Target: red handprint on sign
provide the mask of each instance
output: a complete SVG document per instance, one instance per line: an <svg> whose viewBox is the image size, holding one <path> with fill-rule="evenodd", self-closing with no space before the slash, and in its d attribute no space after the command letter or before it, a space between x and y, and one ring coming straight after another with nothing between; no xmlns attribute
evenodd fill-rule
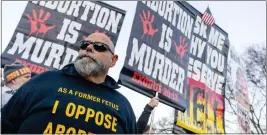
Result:
<svg viewBox="0 0 267 135"><path fill-rule="evenodd" d="M158 30L159 29L154 29L152 26L153 21L154 23L154 15L151 16L151 20L150 17L150 13L149 9L147 12L147 16L144 10L143 11L143 18L141 14L139 14L141 21L143 24L143 31L142 40L144 36L144 35L148 35L151 36L151 41L152 43L152 39L154 35Z"/></svg>
<svg viewBox="0 0 267 135"><path fill-rule="evenodd" d="M98 31L100 30L95 30L95 33L101 33L106 35L106 32L105 31L103 32ZM88 36L83 36L83 40L85 40L87 37ZM108 37L111 39L111 37L109 35Z"/></svg>
<svg viewBox="0 0 267 135"><path fill-rule="evenodd" d="M188 44L187 42L185 45L185 37L184 40L182 36L180 36L180 44L178 47L175 41L174 42L176 47L176 51L177 55L179 55L181 62L182 65L182 60L185 54L188 50L186 48Z"/></svg>
<svg viewBox="0 0 267 135"><path fill-rule="evenodd" d="M37 33L36 34L37 37L38 33L42 33L43 34L42 38L43 40L43 38L48 31L55 28L56 26L57 25L48 26L45 24L45 20L46 22L50 16L50 12L47 12L43 18L44 19L41 19L44 13L44 11L45 10L41 9L40 8L39 15L38 17L37 14L34 8L32 11L33 15L33 19L29 14L26 14L26 15L28 19L31 24L31 27L30 32L28 36L28 37L32 35L33 33ZM40 28L38 28L38 23L40 26Z"/></svg>

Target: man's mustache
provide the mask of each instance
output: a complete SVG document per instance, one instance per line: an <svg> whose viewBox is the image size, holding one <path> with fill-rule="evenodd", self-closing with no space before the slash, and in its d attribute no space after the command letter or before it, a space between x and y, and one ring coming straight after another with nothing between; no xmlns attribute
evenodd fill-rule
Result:
<svg viewBox="0 0 267 135"><path fill-rule="evenodd" d="M97 61L95 57L94 59L94 57L89 55L90 54L82 54L78 56L77 59L82 59L84 57L88 57L91 58L95 63Z"/></svg>

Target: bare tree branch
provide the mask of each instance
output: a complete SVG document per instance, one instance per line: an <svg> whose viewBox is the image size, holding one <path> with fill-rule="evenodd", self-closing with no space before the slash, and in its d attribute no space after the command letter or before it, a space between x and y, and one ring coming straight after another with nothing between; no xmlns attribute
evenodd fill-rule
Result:
<svg viewBox="0 0 267 135"><path fill-rule="evenodd" d="M267 126L262 124L264 119L265 120L266 120L266 111L262 109L266 108L266 75L267 71L266 60L266 46L264 45L252 45L248 48L247 48L245 52L241 58L243 61L245 65L245 71L247 79L247 87L250 95L250 109L249 111L250 117L249 119L255 130L254 132L263 134L263 128ZM236 108L233 105L232 98L230 98L234 95L236 96L238 95L233 94L233 90L229 86L228 91L228 93L226 93L225 99L229 105L231 109L231 111L228 110L227 112L232 112L232 110L236 116L237 114ZM226 122L233 123L235 123L228 120L226 120Z"/></svg>
<svg viewBox="0 0 267 135"><path fill-rule="evenodd" d="M261 119L261 116L263 108L266 106L266 101L265 103L260 110L259 119ZM260 127L260 120L258 120L258 126ZM262 129L260 128L261 132L263 133Z"/></svg>
<svg viewBox="0 0 267 135"><path fill-rule="evenodd" d="M237 115L237 114L234 108L233 107L231 101L230 103L230 99L229 99L225 97L225 98L228 102L231 108L235 115Z"/></svg>

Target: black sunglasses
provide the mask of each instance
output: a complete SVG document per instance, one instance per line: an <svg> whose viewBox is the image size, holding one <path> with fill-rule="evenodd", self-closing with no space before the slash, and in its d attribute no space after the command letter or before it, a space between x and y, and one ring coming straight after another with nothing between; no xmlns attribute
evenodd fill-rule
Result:
<svg viewBox="0 0 267 135"><path fill-rule="evenodd" d="M80 41L80 49L85 50L87 49L88 45L93 45L94 49L95 50L99 52L104 52L108 50L109 51L112 53L113 56L114 54L109 47L109 46L103 43L99 42L94 42L88 41L82 40L84 41Z"/></svg>

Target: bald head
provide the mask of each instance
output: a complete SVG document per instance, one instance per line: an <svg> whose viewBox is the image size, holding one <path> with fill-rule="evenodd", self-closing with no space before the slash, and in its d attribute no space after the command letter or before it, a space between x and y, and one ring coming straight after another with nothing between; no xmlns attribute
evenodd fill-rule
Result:
<svg viewBox="0 0 267 135"><path fill-rule="evenodd" d="M90 80L91 81L99 83L103 83L105 79L109 69L115 65L118 59L118 55L114 54L114 45L108 36L102 33L92 33L84 40L91 41L89 43L91 44L84 44L88 46L84 49L85 48L80 48L78 56L74 64L76 71L82 76L88 79L89 76ZM97 46L89 45L94 43L96 42L99 42L105 44L109 47L108 51L106 46L104 51L100 49L102 48L98 48L97 44L94 44ZM96 50L99 49L101 50Z"/></svg>
<svg viewBox="0 0 267 135"><path fill-rule="evenodd" d="M114 44L113 43L108 36L102 33L93 33L89 35L85 40L88 40L94 42L100 42L104 43L109 46L113 53L114 51Z"/></svg>

